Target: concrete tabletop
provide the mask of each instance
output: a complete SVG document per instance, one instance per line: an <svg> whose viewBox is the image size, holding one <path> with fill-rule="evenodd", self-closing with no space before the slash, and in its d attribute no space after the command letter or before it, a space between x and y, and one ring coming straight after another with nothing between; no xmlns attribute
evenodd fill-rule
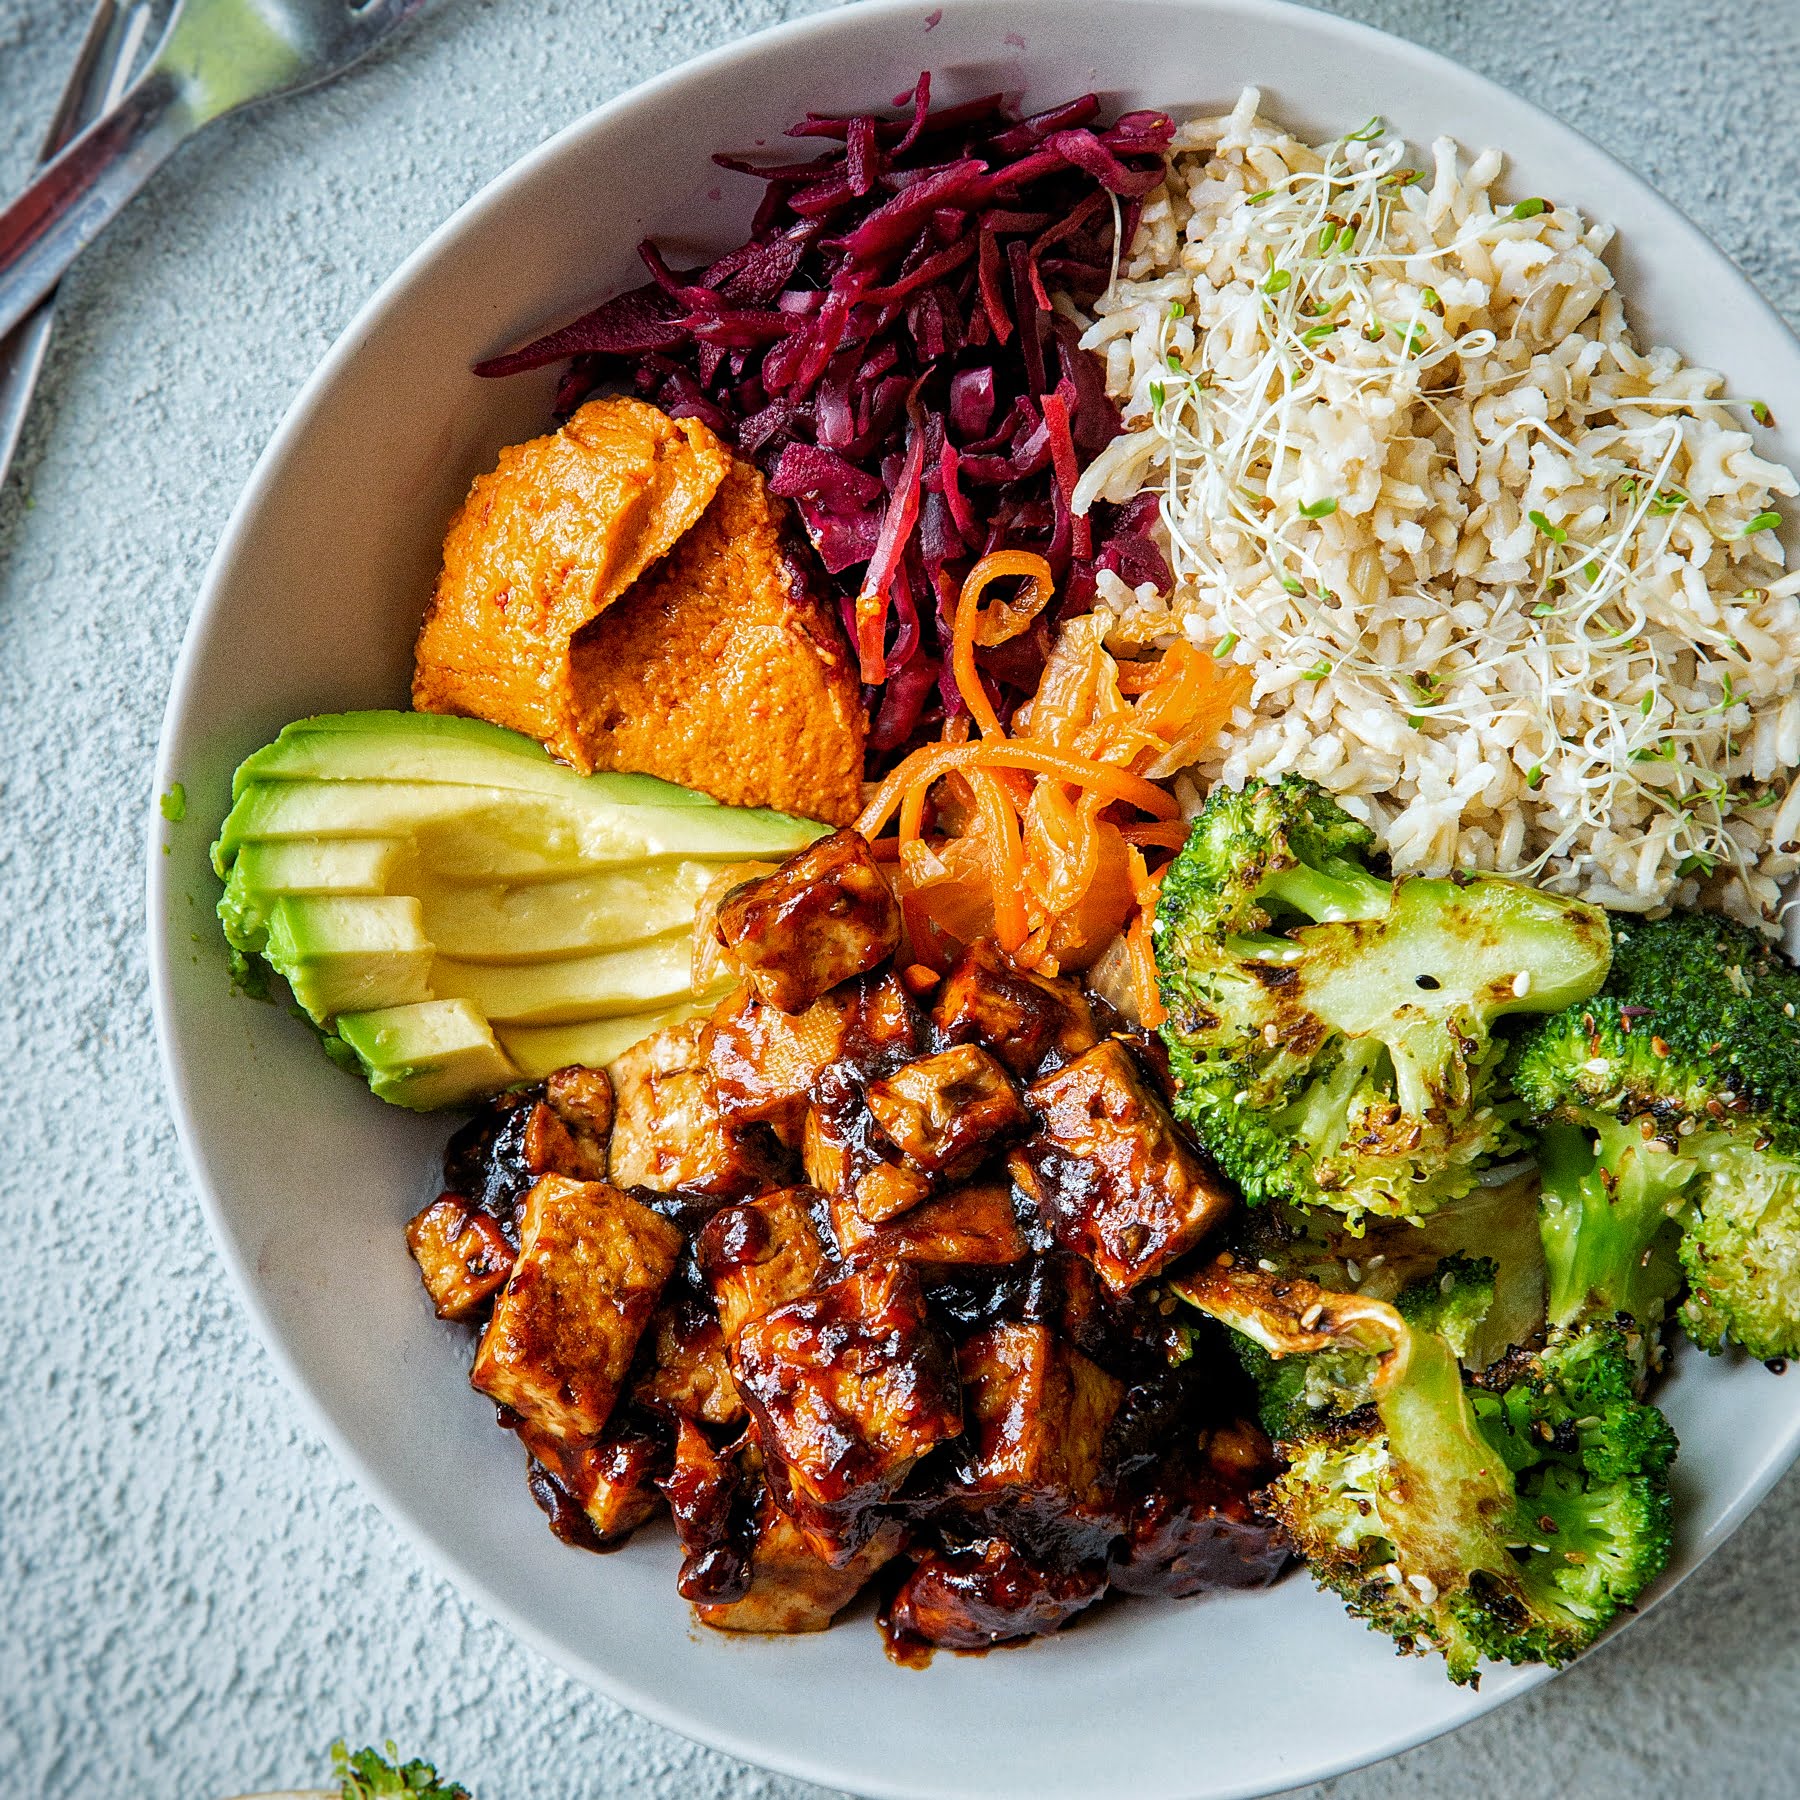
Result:
<svg viewBox="0 0 1800 1800"><path fill-rule="evenodd" d="M399 1739L492 1800L813 1795L643 1722L576 1685L492 1624L428 1569L316 1441L239 1311L201 1219L158 1086L142 941L142 837L152 754L171 665L208 555L254 459L300 383L357 307L430 227L555 127L692 52L809 8L796 0L437 0L403 42L339 84L220 128L182 156L72 275L41 398L0 510L0 1155L11 1372L0 1420L0 1793L12 1800L199 1800L322 1777L329 1741ZM1307 1792L1344 1799L1794 1795L1800 1782L1800 1473L1784 1480L1735 1539L1654 1616L1550 1686L1434 1745ZM1686 210L1800 324L1800 0L1340 0L1335 8L1447 52L1581 126ZM84 26L85 0L0 0L0 191L21 182Z"/></svg>

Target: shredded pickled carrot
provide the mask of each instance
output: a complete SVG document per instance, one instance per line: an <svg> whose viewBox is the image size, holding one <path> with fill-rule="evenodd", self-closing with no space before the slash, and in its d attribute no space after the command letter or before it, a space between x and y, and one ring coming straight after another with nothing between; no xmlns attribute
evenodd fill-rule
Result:
<svg viewBox="0 0 1800 1800"><path fill-rule="evenodd" d="M1050 568L1043 557L1027 552L1001 551L982 556L964 580L957 603L952 636L952 671L959 692L984 737L1003 736L998 718L980 679L974 656L976 646L991 647L1008 641L1026 628L1048 602L1054 589ZM980 595L991 581L1010 576L1023 576L1029 586L1016 602L996 604L985 617L980 610Z"/></svg>
<svg viewBox="0 0 1800 1800"><path fill-rule="evenodd" d="M991 910L992 928L1004 948L1027 968L1083 968L1123 931L1134 990L1147 1023L1161 1020L1150 926L1160 874L1149 873L1143 852L1179 850L1188 835L1177 802L1158 779L1192 762L1249 696L1248 674L1184 642L1155 658L1120 665L1105 646L1105 615L1089 614L1064 626L1030 707L1021 709L1009 736L980 677L975 651L1007 641L1029 627L1052 599L1052 576L1043 557L1001 550L980 559L961 587L954 609L950 665L967 711L946 725L943 741L915 750L868 795L857 829L873 841L898 811L897 840L903 874L934 961ZM948 809L941 789L934 839L923 838L930 791L946 778L967 797ZM1016 597L981 605L988 584L1008 577L1023 582Z"/></svg>
<svg viewBox="0 0 1800 1800"><path fill-rule="evenodd" d="M1024 864L1018 820L999 781L988 769L977 769L973 781L983 827L990 843L996 937L1005 951L1017 950L1029 934L1024 891Z"/></svg>
<svg viewBox="0 0 1800 1800"><path fill-rule="evenodd" d="M1123 825L1118 829L1128 844L1179 850L1186 844L1190 828L1185 820L1176 819L1165 821L1138 822Z"/></svg>
<svg viewBox="0 0 1800 1800"><path fill-rule="evenodd" d="M1140 851L1134 847L1129 853L1138 908L1127 930L1127 943L1133 987L1141 1024L1149 1030L1163 1023L1168 1015L1160 997L1152 932L1152 925L1164 869L1151 876Z"/></svg>
<svg viewBox="0 0 1800 1800"><path fill-rule="evenodd" d="M915 751L884 780L866 803L856 829L870 839L885 826L908 789L920 784L928 785L950 772L974 769L1022 769L1099 791L1164 820L1179 816L1179 805L1171 793L1129 772L1024 740L926 746Z"/></svg>
<svg viewBox="0 0 1800 1800"><path fill-rule="evenodd" d="M1140 1023L1147 1029L1153 1029L1165 1022L1168 1014L1160 998L1151 928L1152 912L1139 908L1126 931L1133 991L1137 1001Z"/></svg>

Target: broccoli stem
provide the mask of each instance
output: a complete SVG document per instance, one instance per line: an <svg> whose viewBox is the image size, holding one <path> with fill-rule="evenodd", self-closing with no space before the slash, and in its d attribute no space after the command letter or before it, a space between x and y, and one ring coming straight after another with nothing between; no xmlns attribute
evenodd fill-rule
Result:
<svg viewBox="0 0 1800 1800"><path fill-rule="evenodd" d="M1267 876L1260 896L1316 921L1373 919L1385 915L1392 901L1392 885L1339 860L1322 869L1300 862Z"/></svg>

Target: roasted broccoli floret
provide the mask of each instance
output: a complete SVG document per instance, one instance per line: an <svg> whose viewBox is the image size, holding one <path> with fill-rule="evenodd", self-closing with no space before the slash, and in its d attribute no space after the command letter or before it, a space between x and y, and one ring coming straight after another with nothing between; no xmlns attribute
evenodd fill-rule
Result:
<svg viewBox="0 0 1800 1800"><path fill-rule="evenodd" d="M1478 1373L1519 1345L1540 1341L1545 1323L1545 1263L1538 1223L1538 1184L1534 1173L1524 1171L1500 1182L1481 1184L1417 1224L1400 1220L1372 1220L1355 1233L1340 1213L1279 1203L1241 1210L1232 1223L1223 1244L1240 1260L1267 1273L1303 1277L1325 1287L1414 1308L1435 1289L1442 1290L1446 1275L1472 1262L1484 1273L1484 1307L1468 1303L1468 1328L1455 1347L1465 1368Z"/></svg>
<svg viewBox="0 0 1800 1800"><path fill-rule="evenodd" d="M1713 1352L1732 1341L1765 1360L1800 1355L1800 971L1754 933L1713 915L1678 912L1658 921L1615 921L1616 962L1603 993L1536 1026L1522 1045L1512 1077L1516 1093L1542 1125L1543 1221L1553 1324L1609 1310L1627 1313L1652 1332L1686 1274L1690 1289L1680 1319L1691 1337Z"/></svg>
<svg viewBox="0 0 1800 1800"><path fill-rule="evenodd" d="M1291 777L1239 791L1214 790L1163 883L1153 929L1179 1110L1249 1200L1333 1206L1357 1223L1367 1214L1417 1219L1469 1190L1482 1166L1518 1143L1511 1110L1498 1090L1494 1023L1508 1013L1552 1011L1595 993L1607 973L1610 934L1599 909L1493 876L1383 880L1367 866L1373 835L1312 783Z"/></svg>
<svg viewBox="0 0 1800 1800"><path fill-rule="evenodd" d="M1468 1365L1471 1349L1495 1304L1498 1269L1493 1258L1448 1257L1436 1270L1407 1284L1395 1299L1395 1309L1413 1330L1430 1332L1445 1340L1460 1363Z"/></svg>
<svg viewBox="0 0 1800 1800"><path fill-rule="evenodd" d="M472 1800L466 1789L458 1783L440 1780L434 1766L416 1758L401 1764L397 1747L391 1739L386 1745L386 1758L370 1746L351 1753L342 1738L331 1746L333 1779L339 1780L341 1800L378 1800L387 1796L408 1796L415 1800Z"/></svg>
<svg viewBox="0 0 1800 1800"><path fill-rule="evenodd" d="M1659 1412L1634 1397L1635 1369L1619 1328L1605 1322L1565 1336L1539 1355L1519 1351L1476 1382L1466 1381L1451 1345L1427 1325L1423 1303L1410 1323L1395 1306L1216 1261L1177 1286L1184 1296L1240 1334L1288 1467L1264 1496L1317 1579L1407 1652L1438 1651L1456 1682L1475 1681L1482 1659L1560 1664L1582 1651L1664 1571L1673 1544L1668 1472L1676 1441ZM1447 1316L1458 1318L1487 1279L1477 1264L1447 1269Z"/></svg>

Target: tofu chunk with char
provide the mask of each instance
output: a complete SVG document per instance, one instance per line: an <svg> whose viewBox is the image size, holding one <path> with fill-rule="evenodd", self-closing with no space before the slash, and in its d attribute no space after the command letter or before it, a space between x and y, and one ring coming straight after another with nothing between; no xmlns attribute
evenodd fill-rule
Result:
<svg viewBox="0 0 1800 1800"><path fill-rule="evenodd" d="M840 1199L831 1205L832 1228L841 1259L858 1265L881 1261L903 1262L934 1270L961 1266L996 1267L1022 1262L1029 1254L1029 1245L1019 1223L1009 1186L1002 1182L980 1182L944 1189L899 1217L876 1227L864 1221L851 1203Z"/></svg>
<svg viewBox="0 0 1800 1800"><path fill-rule="evenodd" d="M696 1605L696 1617L711 1628L739 1632L789 1634L823 1631L895 1554L902 1540L902 1527L894 1521L883 1521L844 1565L834 1566L816 1555L803 1533L765 1490L757 1512L749 1555L750 1580L742 1596L728 1603Z"/></svg>
<svg viewBox="0 0 1800 1800"><path fill-rule="evenodd" d="M888 1630L898 1644L971 1651L1054 1631L1099 1597L1106 1587L1105 1563L1064 1565L1034 1556L997 1534L934 1551L921 1558L896 1591L887 1615Z"/></svg>
<svg viewBox="0 0 1800 1800"><path fill-rule="evenodd" d="M910 1168L930 1178L957 1179L970 1175L1003 1138L1026 1127L1028 1117L1010 1076L999 1061L975 1044L963 1044L917 1059L867 1085L867 1104L888 1139L900 1150Z"/></svg>
<svg viewBox="0 0 1800 1800"><path fill-rule="evenodd" d="M844 1566L877 1529L876 1507L889 1498L921 1455L962 1430L961 1398L950 1347L928 1315L918 1274L905 1264L883 1263L851 1273L831 1285L787 1303L746 1326L733 1348L733 1372L756 1426L776 1495L815 1552L835 1567Z"/></svg>
<svg viewBox="0 0 1800 1800"><path fill-rule="evenodd" d="M534 1184L522 1209L520 1254L479 1345L470 1382L544 1436L566 1440L597 1437L624 1388L641 1337L683 1247L678 1228L614 1187L550 1175Z"/></svg>
<svg viewBox="0 0 1800 1800"><path fill-rule="evenodd" d="M773 874L744 885L726 898L718 912L717 933L758 995L786 1013L799 1015L837 985L880 965L895 953L900 940L900 916L897 902L866 841L853 830L839 830L786 860Z"/></svg>
<svg viewBox="0 0 1800 1800"><path fill-rule="evenodd" d="M834 1211L841 1205L868 1225L879 1225L923 1201L932 1189L929 1178L906 1166L882 1132L853 1084L842 1079L842 1070L832 1069L821 1084L820 1102L807 1113L801 1144L802 1164L809 1182L832 1199Z"/></svg>
<svg viewBox="0 0 1800 1800"><path fill-rule="evenodd" d="M666 1438L628 1408L616 1413L598 1442L561 1440L521 1423L518 1433L528 1452L528 1487L558 1537L581 1548L599 1549L622 1541L655 1513L662 1503L656 1480L669 1459Z"/></svg>
<svg viewBox="0 0 1800 1800"><path fill-rule="evenodd" d="M815 1213L823 1198L811 1189L787 1187L718 1211L700 1232L695 1254L712 1294L725 1343L734 1343L749 1323L811 1290L827 1265Z"/></svg>
<svg viewBox="0 0 1800 1800"><path fill-rule="evenodd" d="M1128 1514L1126 1532L1115 1554L1110 1585L1125 1593L1185 1598L1218 1588L1254 1588L1270 1584L1291 1560L1274 1519L1257 1504L1257 1494L1277 1475L1279 1466L1268 1438L1251 1421L1233 1421L1202 1434L1196 1447L1177 1450L1141 1485Z"/></svg>
<svg viewBox="0 0 1800 1800"><path fill-rule="evenodd" d="M1112 1292L1125 1293L1198 1243L1231 1209L1234 1197L1184 1137L1121 1043L1110 1039L1031 1085L1025 1097L1040 1121L1037 1132L1008 1159L1014 1180L1036 1200L1050 1229L1066 1247L1089 1259Z"/></svg>
<svg viewBox="0 0 1800 1800"><path fill-rule="evenodd" d="M958 1359L964 1390L970 1453L960 1486L982 1496L1005 1495L1060 1510L1096 1506L1104 1500L1106 1433L1123 1399L1124 1386L1043 1324L999 1323L975 1334L959 1346Z"/></svg>
<svg viewBox="0 0 1800 1800"><path fill-rule="evenodd" d="M646 1334L643 1347L648 1361L631 1388L634 1402L680 1420L691 1420L717 1426L731 1426L744 1418L744 1409L731 1376L723 1331L707 1295L698 1285L690 1289L681 1277L693 1265L685 1263L667 1290Z"/></svg>
<svg viewBox="0 0 1800 1800"><path fill-rule="evenodd" d="M755 1507L760 1496L761 1480L754 1480L742 1454L718 1447L696 1424L685 1420L680 1424L672 1468L659 1484L669 1503L684 1560L676 1585L683 1597L693 1602L726 1603L743 1598L750 1586L750 1557Z"/></svg>
<svg viewBox="0 0 1800 1800"><path fill-rule="evenodd" d="M867 1086L917 1057L923 1027L909 995L892 970L875 977L864 977L845 991L847 1007L838 1057L822 1071L814 1085L802 1135L801 1154L808 1182L836 1200L849 1200L866 1223L877 1224L915 1205L930 1192L930 1179L908 1166L869 1108Z"/></svg>
<svg viewBox="0 0 1800 1800"><path fill-rule="evenodd" d="M475 1317L505 1283L514 1265L514 1250L491 1215L467 1208L459 1195L446 1193L418 1213L406 1226L406 1240L439 1318L462 1321Z"/></svg>
<svg viewBox="0 0 1800 1800"><path fill-rule="evenodd" d="M731 1126L766 1123L786 1145L798 1145L808 1104L823 1072L841 1053L852 999L844 992L826 996L799 1015L788 1015L745 985L722 1002L705 1025L700 1051L710 1072L719 1111Z"/></svg>
<svg viewBox="0 0 1800 1800"><path fill-rule="evenodd" d="M517 1246L517 1206L536 1178L553 1173L581 1180L606 1180L613 1109L613 1089L605 1071L569 1065L536 1086L497 1097L483 1106L451 1139L445 1155L445 1186L464 1199L470 1211L485 1213L497 1223L510 1244Z"/></svg>
<svg viewBox="0 0 1800 1800"><path fill-rule="evenodd" d="M586 1180L606 1180L615 1095L606 1070L569 1065L550 1073L544 1084L544 1105L560 1126L563 1135L553 1142L546 1123L538 1126L546 1134L540 1149L546 1160L534 1173L558 1173Z"/></svg>
<svg viewBox="0 0 1800 1800"><path fill-rule="evenodd" d="M984 941L970 947L940 985L931 1016L940 1037L951 1044L980 1043L1010 1071L1023 1079L1033 1076L1049 1061L1066 1062L1094 1046L1100 1040L1088 999L1075 984L1017 968L994 944Z"/></svg>
<svg viewBox="0 0 1800 1800"><path fill-rule="evenodd" d="M753 1132L733 1126L721 1114L702 1046L703 1023L696 1020L662 1030L621 1055L610 1068L616 1102L609 1163L609 1179L618 1186L733 1196L754 1192L769 1184L774 1172L770 1153Z"/></svg>

